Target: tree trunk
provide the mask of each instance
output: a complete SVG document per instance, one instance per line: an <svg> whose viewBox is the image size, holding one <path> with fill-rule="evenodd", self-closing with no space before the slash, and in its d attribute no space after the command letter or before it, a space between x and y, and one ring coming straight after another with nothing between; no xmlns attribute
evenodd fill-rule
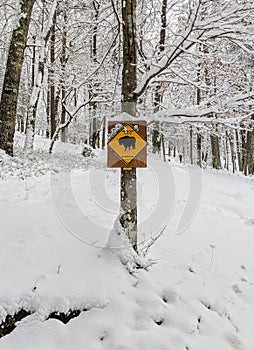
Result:
<svg viewBox="0 0 254 350"><path fill-rule="evenodd" d="M197 131L197 165L201 167L202 167L202 137L199 132L199 128Z"/></svg>
<svg viewBox="0 0 254 350"><path fill-rule="evenodd" d="M30 100L29 105L27 123L27 130L24 148L27 150L32 150L34 141L35 131L35 126L38 106L42 89L43 81L44 79L45 67L47 59L46 52L48 42L53 24L57 6L57 1L55 0L52 5L48 21L44 28L42 28L42 39L40 44L38 69L37 75L35 75L35 70L33 67L32 91ZM34 61L35 63L35 56Z"/></svg>
<svg viewBox="0 0 254 350"><path fill-rule="evenodd" d="M128 0L126 1L122 0L122 7L123 29L123 60L122 83L122 101L121 106L122 111L134 116L136 115L136 108L137 98L134 92L137 85L137 75L136 71L137 59L136 27L136 0Z"/></svg>
<svg viewBox="0 0 254 350"><path fill-rule="evenodd" d="M192 166L193 164L193 130L191 125L190 127L190 162Z"/></svg>
<svg viewBox="0 0 254 350"><path fill-rule="evenodd" d="M170 159L171 154L171 150L170 143L168 143L168 155Z"/></svg>
<svg viewBox="0 0 254 350"><path fill-rule="evenodd" d="M0 148L4 150L8 155L13 156L13 146L14 140L17 104L20 80L24 55L24 51L26 46L29 26L33 5L36 0L24 0L19 2L21 9L19 19L18 25L14 31L13 30L9 51L4 79L0 107Z"/></svg>
<svg viewBox="0 0 254 350"><path fill-rule="evenodd" d="M35 74L36 56L36 38L37 37L33 36L33 41L32 56L31 67L32 65L31 80L31 96L35 85ZM27 139L27 134L29 131L30 122L29 121L29 110L27 111L26 120L26 131L25 129L26 137L26 141ZM23 148L26 148L26 144L25 147Z"/></svg>
<svg viewBox="0 0 254 350"><path fill-rule="evenodd" d="M133 93L137 85L137 76L136 69L137 61L136 26L136 0L122 0L122 17L123 39L123 60L122 83L122 101L121 106L122 112L125 112L133 116L136 116L136 107L137 99L135 94ZM136 169L126 170L122 168L121 171L121 211L120 222L134 250L137 251L137 204L136 181Z"/></svg>
<svg viewBox="0 0 254 350"><path fill-rule="evenodd" d="M228 137L230 148L231 154L231 158L233 170L233 173L235 173L236 169L236 161L235 146L234 139L232 134L229 130L227 133L226 131L226 136Z"/></svg>
<svg viewBox="0 0 254 350"><path fill-rule="evenodd" d="M224 158L224 169L229 170L229 152L228 141L227 134L224 139L224 151L225 155Z"/></svg>
<svg viewBox="0 0 254 350"><path fill-rule="evenodd" d="M254 174L254 127L252 127L252 130L248 131L247 134L247 166L248 168L247 173L250 174Z"/></svg>
<svg viewBox="0 0 254 350"><path fill-rule="evenodd" d="M240 146L239 131L237 130L235 130L236 140L237 152L238 166L238 170L242 172L243 170L242 157L241 144Z"/></svg>
<svg viewBox="0 0 254 350"><path fill-rule="evenodd" d="M50 78L48 74L47 85L47 89L46 106L47 123L46 134L46 138L49 139L50 137Z"/></svg>
<svg viewBox="0 0 254 350"><path fill-rule="evenodd" d="M242 165L244 174L246 175L248 174L248 170L247 153L247 138L246 131L242 130L241 129L242 146Z"/></svg>
<svg viewBox="0 0 254 350"><path fill-rule="evenodd" d="M161 147L161 135L159 131L159 123L157 122L155 122L155 125L152 131L152 151L155 155L155 153L160 153Z"/></svg>
<svg viewBox="0 0 254 350"><path fill-rule="evenodd" d="M61 86L61 98L65 103L66 94L66 90L64 78L65 74L66 58L67 38L67 28L66 30L67 22L67 13L65 8L64 10L63 19L64 23L63 26L64 26L63 30L62 41L62 47L61 60L62 70L61 75L62 73ZM64 124L66 121L66 111L64 103L62 103L61 120L61 124ZM61 141L65 143L66 141L67 143L67 134L68 130L69 129L65 128L61 130Z"/></svg>
<svg viewBox="0 0 254 350"><path fill-rule="evenodd" d="M106 118L104 115L103 121L102 136L102 150L104 150L106 145Z"/></svg>
<svg viewBox="0 0 254 350"><path fill-rule="evenodd" d="M100 142L99 123L100 125L97 115L98 102L93 101L89 104L91 104L91 110L90 131L90 144L94 149L99 146ZM97 56L98 46L97 42L98 30L98 21L100 5L97 1L93 0L93 5L94 13L93 20L95 24L94 25L92 31L92 58L95 65L97 64L98 60ZM94 83L93 87L91 89L91 93L95 98L97 93L99 83Z"/></svg>
<svg viewBox="0 0 254 350"><path fill-rule="evenodd" d="M166 162L166 158L165 145L164 136L165 135L161 134L161 141L162 147L163 157L163 161Z"/></svg>
<svg viewBox="0 0 254 350"><path fill-rule="evenodd" d="M67 134L68 130L69 129L65 128L61 130L61 142L65 143L66 141L67 143ZM61 124L64 124L66 121L66 110L64 104L62 104L61 119ZM64 100L65 100L66 94L65 86L62 86L62 95L61 99Z"/></svg>
<svg viewBox="0 0 254 350"><path fill-rule="evenodd" d="M166 36L167 18L167 0L162 0L161 19L160 39L159 44L159 56L165 49ZM155 110L153 111L157 112L160 108L160 105L162 101L162 96L163 94L161 90L161 84L157 84L156 88L155 89L154 102Z"/></svg>
<svg viewBox="0 0 254 350"><path fill-rule="evenodd" d="M199 131L199 128L197 128L197 165L200 167L202 167L202 137ZM201 89L197 87L196 96L197 105L200 105L201 101ZM201 65L199 62L197 72L197 81L199 82L201 81L200 74Z"/></svg>
<svg viewBox="0 0 254 350"><path fill-rule="evenodd" d="M166 33L167 19L166 14L167 16L167 0L162 0L161 19L160 39L159 44L159 56L165 49ZM153 147L152 152L155 153L160 153L160 151L162 143L162 138L161 140L162 133L160 134L159 124L160 123L156 122L152 131L152 143ZM154 112L156 112L160 110L160 106L161 106L163 94L161 84L158 83L155 88L154 99Z"/></svg>
<svg viewBox="0 0 254 350"><path fill-rule="evenodd" d="M176 146L174 146L173 149L173 156L175 159L176 155Z"/></svg>
<svg viewBox="0 0 254 350"><path fill-rule="evenodd" d="M217 170L221 169L220 151L219 144L219 139L217 135L215 135L211 134L210 137L211 141L212 157L212 164L213 168L217 169Z"/></svg>
<svg viewBox="0 0 254 350"><path fill-rule="evenodd" d="M55 14L52 29L51 37L50 50L50 58L51 68L49 73L51 78L50 83L50 138L53 138L54 135L56 130L56 114L55 89L54 72L55 54L55 34L56 20L56 16Z"/></svg>

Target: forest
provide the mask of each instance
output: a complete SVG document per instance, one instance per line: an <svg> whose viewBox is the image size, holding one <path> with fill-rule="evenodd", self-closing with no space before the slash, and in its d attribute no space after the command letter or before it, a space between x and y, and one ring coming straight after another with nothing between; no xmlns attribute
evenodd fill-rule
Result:
<svg viewBox="0 0 254 350"><path fill-rule="evenodd" d="M254 235L254 4L251 0L0 0L0 308L0 350L253 350L254 296L254 267L253 263Z"/></svg>
<svg viewBox="0 0 254 350"><path fill-rule="evenodd" d="M16 153L15 133L25 134L24 152L32 152L36 134L51 140L48 152L52 152L55 140L105 149L106 143L106 127L108 119L125 111L149 123L149 151L160 154L162 158L179 157L183 163L218 169L226 169L232 172L239 171L246 175L254 173L253 75L254 71L253 50L254 14L252 1L204 0L129 0L72 0L2 0L0 6L0 55L1 59L0 74L1 99L0 106L0 148L12 157ZM130 31L125 31L127 21L131 21ZM130 5L131 13L125 10ZM134 103L135 109L129 106Z"/></svg>

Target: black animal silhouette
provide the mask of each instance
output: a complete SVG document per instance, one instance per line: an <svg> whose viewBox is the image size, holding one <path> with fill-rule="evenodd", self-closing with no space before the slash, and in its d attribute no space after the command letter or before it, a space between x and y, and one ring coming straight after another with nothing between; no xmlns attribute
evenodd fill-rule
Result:
<svg viewBox="0 0 254 350"><path fill-rule="evenodd" d="M125 136L123 137L121 137L118 141L120 146L124 146L126 152L126 150L136 149L136 141L135 137Z"/></svg>

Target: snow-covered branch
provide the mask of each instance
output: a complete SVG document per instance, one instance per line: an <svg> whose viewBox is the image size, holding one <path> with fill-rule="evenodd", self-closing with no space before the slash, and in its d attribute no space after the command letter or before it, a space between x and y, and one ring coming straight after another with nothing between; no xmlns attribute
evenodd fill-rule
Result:
<svg viewBox="0 0 254 350"><path fill-rule="evenodd" d="M227 98L219 104L213 106L207 107L205 104L193 106L189 108L179 109L170 109L157 112L148 118L147 123L151 124L158 121L163 122L176 124L196 122L208 123L212 123L214 122L227 125L239 123L242 121L242 118L238 119L234 118L222 118L229 109L234 107L240 103L242 103L248 99L254 99L254 91L249 93L236 95L230 98Z"/></svg>
<svg viewBox="0 0 254 350"><path fill-rule="evenodd" d="M239 37L246 31L246 27L243 22L244 18L250 14L253 9L253 6L241 5L236 5L229 9L225 8L224 11L219 14L212 14L204 18L201 14L202 11L201 6L201 1L198 1L195 9L191 9L189 17L188 26L183 32L175 33L175 40L166 46L160 58L155 58L149 67L147 72L143 74L139 83L134 92L139 98L145 91L150 82L156 77L167 69L178 57L184 53L189 52L194 45L206 42L213 39L220 38L230 38L231 35Z"/></svg>
<svg viewBox="0 0 254 350"><path fill-rule="evenodd" d="M92 98L92 97L87 101L85 102L80 105L74 110L72 112L63 102L63 108L65 108L66 112L67 113L69 117L67 121L65 123L59 124L52 138L49 149L49 153L52 153L53 147L55 142L58 138L61 131L69 126L73 119L81 109L91 102Z"/></svg>

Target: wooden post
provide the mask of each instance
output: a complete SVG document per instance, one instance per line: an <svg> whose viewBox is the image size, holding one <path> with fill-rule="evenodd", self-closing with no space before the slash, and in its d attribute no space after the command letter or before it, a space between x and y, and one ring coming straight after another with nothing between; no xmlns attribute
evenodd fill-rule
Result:
<svg viewBox="0 0 254 350"><path fill-rule="evenodd" d="M137 251L137 202L136 179L136 167L130 170L126 170L123 168L121 168L121 211L120 222L125 231L126 234L134 250Z"/></svg>
<svg viewBox="0 0 254 350"><path fill-rule="evenodd" d="M122 0L122 22L123 38L122 42L123 54L122 89L122 99L121 110L133 116L136 116L136 106L137 98L134 92L137 86L137 54L136 31L136 0ZM136 181L136 169L126 170L122 168L121 171L121 211L120 222L127 235L130 242L134 250L137 251L137 204Z"/></svg>

